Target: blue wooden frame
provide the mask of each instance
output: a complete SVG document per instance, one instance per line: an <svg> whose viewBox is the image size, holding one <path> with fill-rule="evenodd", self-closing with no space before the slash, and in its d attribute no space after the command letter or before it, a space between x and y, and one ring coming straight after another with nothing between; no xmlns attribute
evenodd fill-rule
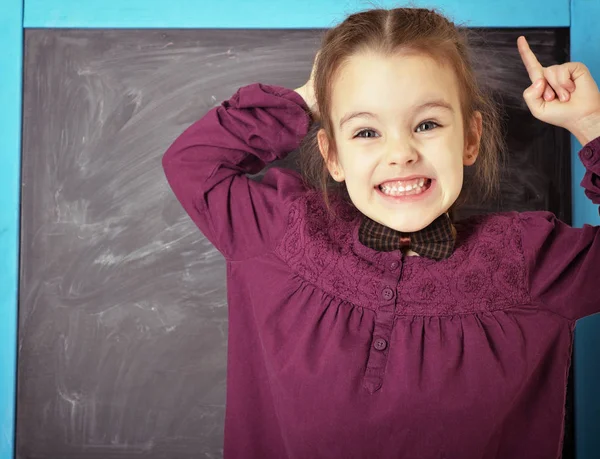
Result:
<svg viewBox="0 0 600 459"><path fill-rule="evenodd" d="M5 0L0 8L0 38L4 46L0 58L0 151L2 161L0 172L0 459L14 458L18 282L19 266L20 188L23 34L24 28L317 28L330 27L350 12L375 6L394 7L408 2L385 0L360 1L356 0L306 0L297 2L225 0L219 2L196 0L171 0L167 2L155 0L105 0L101 2L90 0ZM462 25L473 27L571 27L571 60L585 62L600 83L600 27L595 23L600 16L600 0L506 0L495 2L476 0L412 0L411 6L434 6ZM595 385L600 378L600 315L578 321L575 343L576 411L576 433L577 455L579 459L591 459L600 453L600 398ZM586 223L600 225L599 210L586 199L579 185L584 171L575 153L582 147L572 138L573 224L578 227Z"/></svg>
<svg viewBox="0 0 600 459"><path fill-rule="evenodd" d="M23 42L23 6L21 1L10 0L0 8L0 42L4 44L3 51L0 55L0 130L0 332L0 459L7 459L13 455L16 387L17 312L20 195L21 125L22 70Z"/></svg>
<svg viewBox="0 0 600 459"><path fill-rule="evenodd" d="M237 0L206 1L200 0L173 0L166 2L151 0L105 0L97 3L92 0L25 0L24 26L28 28L53 27L137 28L327 28L338 22L348 13L373 6L396 7L409 2L401 0L304 0L300 1L256 0L251 1ZM568 27L570 23L570 0L505 0L492 2L479 0L411 0L413 6L432 6L440 9L456 21L472 27Z"/></svg>

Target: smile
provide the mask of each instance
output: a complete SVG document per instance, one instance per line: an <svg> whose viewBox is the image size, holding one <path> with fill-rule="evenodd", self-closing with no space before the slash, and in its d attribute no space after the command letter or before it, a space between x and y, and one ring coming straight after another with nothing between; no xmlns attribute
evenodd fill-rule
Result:
<svg viewBox="0 0 600 459"><path fill-rule="evenodd" d="M426 191L431 185L431 179L422 177L410 180L392 181L384 182L378 186L379 190L384 194L390 196L407 196L420 194Z"/></svg>

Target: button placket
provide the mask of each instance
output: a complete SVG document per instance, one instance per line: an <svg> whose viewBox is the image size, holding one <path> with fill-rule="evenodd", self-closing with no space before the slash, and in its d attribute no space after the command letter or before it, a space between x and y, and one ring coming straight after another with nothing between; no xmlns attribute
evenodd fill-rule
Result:
<svg viewBox="0 0 600 459"><path fill-rule="evenodd" d="M390 340L394 322L396 298L397 297L396 288L401 272L401 262L397 260L387 260L383 266L385 270L378 295L379 299L379 304L377 308L375 323L363 386L371 394L380 389L383 383L383 378L388 357L390 350Z"/></svg>

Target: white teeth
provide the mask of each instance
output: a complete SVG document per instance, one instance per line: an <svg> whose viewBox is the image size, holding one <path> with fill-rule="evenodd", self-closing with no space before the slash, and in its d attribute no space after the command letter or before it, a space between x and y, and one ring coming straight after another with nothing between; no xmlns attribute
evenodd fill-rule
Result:
<svg viewBox="0 0 600 459"><path fill-rule="evenodd" d="M399 196L405 193L415 194L419 194L426 190L424 190L425 182L429 183L427 179L423 178L412 184L409 184L405 186L397 185L380 185L380 189L384 194L394 196Z"/></svg>

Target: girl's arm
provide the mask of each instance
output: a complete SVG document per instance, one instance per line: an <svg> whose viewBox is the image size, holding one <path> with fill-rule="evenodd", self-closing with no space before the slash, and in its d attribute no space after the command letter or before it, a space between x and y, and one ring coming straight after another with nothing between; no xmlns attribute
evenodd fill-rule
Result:
<svg viewBox="0 0 600 459"><path fill-rule="evenodd" d="M559 220L550 212L527 212L519 215L521 221L523 248L528 268L530 293L533 301L568 319L577 319L600 312L600 226L586 225L582 228L573 228ZM581 183L587 196L596 204L600 206L600 136L583 147L578 155L586 168L586 173Z"/></svg>
<svg viewBox="0 0 600 459"><path fill-rule="evenodd" d="M301 178L296 172L273 168L268 171L260 184L245 175L259 172L267 164L283 157L297 148L308 130L310 119L307 105L299 93L286 88L255 83L241 88L228 100L215 107L181 134L164 155L162 162L168 182L185 210L203 233L227 259L239 259L253 257L270 248L274 241L284 229L289 201L304 190Z"/></svg>
<svg viewBox="0 0 600 459"><path fill-rule="evenodd" d="M522 232L522 240L532 300L566 318L575 319L600 312L600 298L598 294L600 279L600 227L586 225L582 228L573 228L558 220L553 214L546 212L531 212L519 215ZM588 68L579 61L545 67L540 64L524 37L520 37L517 44L521 57L533 84L522 93L532 115L544 122L567 129L585 145L578 154L587 170L582 183L586 194L597 206L600 202L600 91Z"/></svg>

